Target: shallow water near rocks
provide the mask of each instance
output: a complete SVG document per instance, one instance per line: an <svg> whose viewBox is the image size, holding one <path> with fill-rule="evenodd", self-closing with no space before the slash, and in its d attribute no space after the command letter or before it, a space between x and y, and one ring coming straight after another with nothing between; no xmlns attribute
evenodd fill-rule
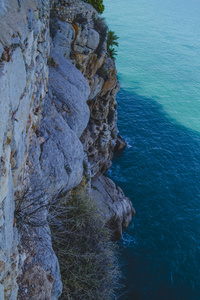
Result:
<svg viewBox="0 0 200 300"><path fill-rule="evenodd" d="M119 299L150 299L154 300L165 299L200 299L200 61L199 57L200 43L200 2L193 0L168 0L164 1L152 0L138 0L112 1L104 0L106 8L105 16L110 29L115 31L119 38L118 56L116 61L121 89L117 96L118 106L118 126L121 134L128 144L127 149L120 155L114 158L112 167L107 174L124 190L126 195L131 198L137 213L132 223L123 235L121 242L122 250L121 260L123 272L125 277L125 292Z"/></svg>

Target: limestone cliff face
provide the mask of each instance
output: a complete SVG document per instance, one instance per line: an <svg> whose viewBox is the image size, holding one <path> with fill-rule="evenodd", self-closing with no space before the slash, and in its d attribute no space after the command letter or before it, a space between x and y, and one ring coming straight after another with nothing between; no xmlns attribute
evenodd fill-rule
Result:
<svg viewBox="0 0 200 300"><path fill-rule="evenodd" d="M114 148L119 142L117 124L117 105L114 97L119 89L114 61L106 56L106 37L103 26L99 21L97 13L92 6L79 0L33 0L2 0L0 4L0 153L1 160L0 165L0 299L58 299L62 289L58 260L52 248L51 236L48 221L48 205L62 193L68 191L80 183L86 171L83 166L87 164L88 189L113 230L114 238L119 238L123 228L127 227L134 213L131 202L114 183L103 175L110 167Z"/></svg>
<svg viewBox="0 0 200 300"><path fill-rule="evenodd" d="M93 177L100 172L105 173L110 167L114 148L116 143L118 132L116 123L117 119L117 104L115 100L115 96L119 89L114 61L106 56L106 35L105 24L99 17L93 7L81 1L55 1L52 10L52 18L51 29L53 45L56 51L58 51L68 59L72 61L81 71L89 83L91 92L88 99L88 103L90 110L90 120L88 125L81 138L84 148L87 153L91 171L91 176Z"/></svg>
<svg viewBox="0 0 200 300"><path fill-rule="evenodd" d="M88 165L87 168L89 170L91 179L91 188L93 197L98 204L100 196L107 201L105 201L107 209L105 220L114 228L114 238L120 238L123 228L127 227L134 213L130 200L124 196L123 192L117 188L106 177L102 176L110 167L115 146L119 149L124 147L124 141L118 136L117 121L117 104L115 98L119 88L119 84L117 80L115 64L111 58L107 57L106 30L106 26L104 22L97 14L93 7L81 1L65 1L54 1L51 13L51 29L52 43L55 50L59 52L81 70L88 82L90 87L90 93L87 103L90 109L90 118L87 126L80 138L87 156ZM100 195L92 187L98 182L100 177L101 191ZM109 198L107 191L108 185L112 186L109 190Z"/></svg>
<svg viewBox="0 0 200 300"><path fill-rule="evenodd" d="M20 236L14 215L15 207L15 200L14 196L18 191L22 190L27 181L26 162L30 147L31 140L34 139L34 132L39 123L41 115L42 103L47 90L48 69L47 64L47 58L49 55L49 4L47 0L43 5L40 1L13 1L3 0L0 4L0 114L0 155L1 159L0 166L0 268L1 275L0 294L0 299L16 299L18 290L17 279L21 262L19 258L18 244L20 240Z"/></svg>

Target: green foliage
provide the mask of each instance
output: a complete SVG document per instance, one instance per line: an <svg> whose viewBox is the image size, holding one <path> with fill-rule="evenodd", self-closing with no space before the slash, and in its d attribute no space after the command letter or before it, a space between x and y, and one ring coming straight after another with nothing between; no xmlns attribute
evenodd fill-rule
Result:
<svg viewBox="0 0 200 300"><path fill-rule="evenodd" d="M115 59L116 54L117 56L117 52L116 49L112 46L117 46L118 48L118 44L117 40L120 38L114 33L116 32L109 30L107 36L107 53L110 58Z"/></svg>
<svg viewBox="0 0 200 300"><path fill-rule="evenodd" d="M108 31L107 40L107 46L108 48L113 46L114 45L118 47L118 42L116 41L120 38L115 34L115 32L110 30Z"/></svg>
<svg viewBox="0 0 200 300"><path fill-rule="evenodd" d="M55 210L52 206L49 216L49 223L51 228L52 234L53 247L59 261L63 285L63 292L60 299L103 299L101 300L113 299L118 287L118 282L120 273L118 269L118 263L116 259L116 253L115 244L110 241L110 233L102 219L104 217L97 212L93 202L86 193L80 187L73 190L71 194L62 198L55 205Z"/></svg>
<svg viewBox="0 0 200 300"><path fill-rule="evenodd" d="M84 0L84 2L91 4L97 11L99 14L102 14L105 8L104 3L103 5L103 0Z"/></svg>
<svg viewBox="0 0 200 300"><path fill-rule="evenodd" d="M115 56L117 55L117 51L113 48L109 48L107 51L108 57L109 57L115 60Z"/></svg>

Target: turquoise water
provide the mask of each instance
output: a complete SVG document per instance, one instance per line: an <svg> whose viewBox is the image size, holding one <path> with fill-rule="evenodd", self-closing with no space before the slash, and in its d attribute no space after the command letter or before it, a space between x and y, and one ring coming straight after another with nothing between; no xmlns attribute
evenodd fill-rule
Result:
<svg viewBox="0 0 200 300"><path fill-rule="evenodd" d="M114 158L113 165L108 174L119 185L131 199L137 212L133 222L124 234L121 241L122 251L121 259L124 276L125 292L119 299L150 299L154 300L165 299L200 299L200 17L200 2L195 0L140 0L110 1L104 0L106 8L105 16L110 29L115 31L119 37L119 43L118 56L116 61L121 89L117 97L118 105L118 125L121 134L128 143L127 149L119 156Z"/></svg>
<svg viewBox="0 0 200 300"><path fill-rule="evenodd" d="M135 91L140 95L151 97L160 103L169 116L189 128L200 131L199 113L200 111L200 38L200 1L194 0L137 0L111 1L105 0L106 11L105 15L110 28L116 32L119 37L120 47L118 51L117 66L119 73L121 86L127 90Z"/></svg>

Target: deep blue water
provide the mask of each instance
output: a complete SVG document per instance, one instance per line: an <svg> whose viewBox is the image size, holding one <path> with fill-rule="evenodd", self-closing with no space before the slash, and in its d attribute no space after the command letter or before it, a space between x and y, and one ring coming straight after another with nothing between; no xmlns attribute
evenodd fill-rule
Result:
<svg viewBox="0 0 200 300"><path fill-rule="evenodd" d="M200 299L200 56L200 1L192 0L140 0L109 1L104 0L107 10L105 14L109 27L118 34L120 47L116 61L121 89L117 96L118 108L118 126L121 134L128 143L127 149L120 155L114 158L112 167L107 174L124 190L126 195L130 197L136 210L136 215L132 223L123 235L121 242L122 251L121 258L125 286L124 293L119 299L184 300L189 299L193 300Z"/></svg>
<svg viewBox="0 0 200 300"><path fill-rule="evenodd" d="M120 299L200 299L200 134L177 124L173 124L161 107L156 101L125 91L121 89L118 96L120 118L119 122L120 132L127 140L129 145L121 157L115 157L109 174L132 200L137 212L133 222L125 233L121 242L123 246L122 255L127 293ZM130 126L125 126L123 117L125 107L128 112Z"/></svg>

